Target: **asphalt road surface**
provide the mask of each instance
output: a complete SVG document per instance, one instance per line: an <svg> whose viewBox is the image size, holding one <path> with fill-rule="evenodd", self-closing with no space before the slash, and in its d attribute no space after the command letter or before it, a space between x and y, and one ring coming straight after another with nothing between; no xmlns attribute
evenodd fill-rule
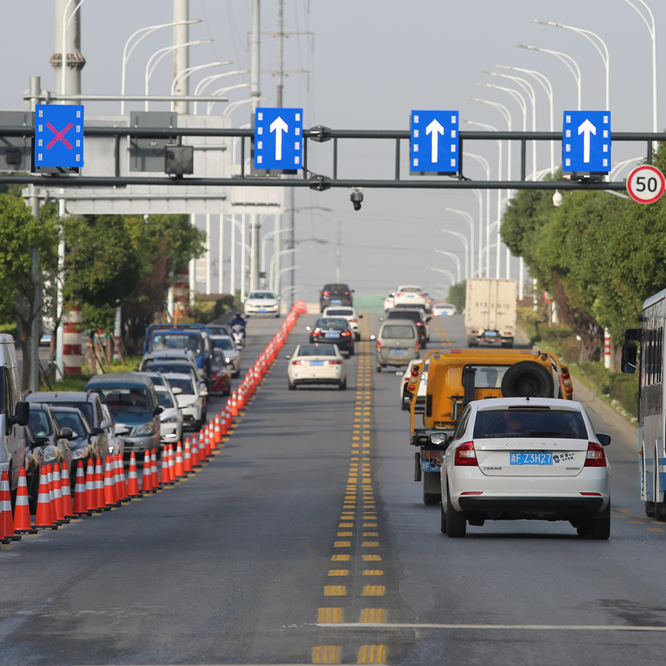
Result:
<svg viewBox="0 0 666 666"><path fill-rule="evenodd" d="M348 390L310 388L287 392L286 359L278 360L224 448L201 472L174 487L123 508L0 548L0 664L266 664L359 663L478 665L615 665L661 663L666 649L666 581L662 573L666 540L666 525L644 517L637 489L635 430L584 391L575 393L586 402L598 431L614 436L608 452L613 468L613 533L608 543L579 539L569 524L526 521L488 523L482 528L469 527L466 539L448 539L439 532L439 508L422 505L420 484L413 483L413 449L407 444L408 416L400 408L396 373L376 373L371 343L363 342L348 363ZM250 320L244 371L277 329L279 320ZM446 347L465 345L460 317L439 318L430 337ZM304 327L314 316L301 317L284 352L307 340ZM365 339L378 326L375 316L363 318ZM209 414L223 401L213 399Z"/></svg>

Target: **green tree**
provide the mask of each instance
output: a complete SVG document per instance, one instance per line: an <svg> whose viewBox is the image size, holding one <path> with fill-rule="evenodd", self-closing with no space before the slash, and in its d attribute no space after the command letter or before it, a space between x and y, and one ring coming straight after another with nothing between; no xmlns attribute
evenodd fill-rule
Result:
<svg viewBox="0 0 666 666"><path fill-rule="evenodd" d="M0 291L0 316L14 316L18 321L21 329L20 339L24 362L28 363L28 342L33 322L38 313L35 308L38 282L32 275L32 251L35 247L39 252L40 271L54 271L57 264L57 249L58 227L57 222L48 208L43 210L39 218L35 218L22 199L8 194L0 194L0 284L4 287ZM23 385L27 388L27 372L24 372Z"/></svg>
<svg viewBox="0 0 666 666"><path fill-rule="evenodd" d="M462 282L452 285L449 290L448 297L448 301L454 305L460 313L465 308L466 298L466 281L462 281Z"/></svg>

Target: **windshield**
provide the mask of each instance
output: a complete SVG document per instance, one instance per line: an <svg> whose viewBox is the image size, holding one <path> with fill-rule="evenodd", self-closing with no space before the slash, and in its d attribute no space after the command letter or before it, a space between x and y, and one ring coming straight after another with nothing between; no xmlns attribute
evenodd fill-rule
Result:
<svg viewBox="0 0 666 666"><path fill-rule="evenodd" d="M501 384L504 376L507 371L509 366L478 366L473 365L465 367L475 369L475 374L474 387L478 389L493 388L501 388Z"/></svg>
<svg viewBox="0 0 666 666"><path fill-rule="evenodd" d="M316 328L320 329L339 330L348 330L348 324L345 319L333 318L321 318L316 323Z"/></svg>
<svg viewBox="0 0 666 666"><path fill-rule="evenodd" d="M83 436L88 432L88 428L83 424L83 419L79 413L67 411L61 411L54 407L53 412L60 428L68 428L77 433L79 437Z"/></svg>
<svg viewBox="0 0 666 666"><path fill-rule="evenodd" d="M269 292L253 292L249 294L249 299L254 299L261 300L270 299L275 300L275 295Z"/></svg>
<svg viewBox="0 0 666 666"><path fill-rule="evenodd" d="M381 337L385 339L414 339L415 335L414 329L410 326L392 325L388 325L383 328Z"/></svg>
<svg viewBox="0 0 666 666"><path fill-rule="evenodd" d="M307 345L305 346L301 346L298 352L297 356L336 356L336 347L333 345Z"/></svg>
<svg viewBox="0 0 666 666"><path fill-rule="evenodd" d="M351 309L327 309L325 314L332 316L341 316L345 317L350 316L354 316L354 311Z"/></svg>
<svg viewBox="0 0 666 666"><path fill-rule="evenodd" d="M213 343L214 347L225 350L234 350L233 341L229 338L214 338Z"/></svg>
<svg viewBox="0 0 666 666"><path fill-rule="evenodd" d="M146 414L151 412L150 400L147 389L138 387L134 388L117 387L105 388L97 388L93 389L100 395L102 402L106 404L110 412L115 419L116 415L127 414Z"/></svg>
<svg viewBox="0 0 666 666"><path fill-rule="evenodd" d="M171 395L168 391L165 391L156 391L159 406L160 406L166 409L174 407L173 401Z"/></svg>
<svg viewBox="0 0 666 666"><path fill-rule="evenodd" d="M329 284L324 287L324 291L328 291L332 293L343 293L349 291L349 287L344 284Z"/></svg>
<svg viewBox="0 0 666 666"><path fill-rule="evenodd" d="M170 334L156 333L151 339L149 351L161 351L169 349L186 349L191 351L197 356L202 355L203 343L202 337L200 333L192 332L194 333Z"/></svg>
<svg viewBox="0 0 666 666"><path fill-rule="evenodd" d="M147 363L146 369L154 372L158 372L163 374L168 373L176 373L193 374L194 370L191 364L159 362L152 363Z"/></svg>
<svg viewBox="0 0 666 666"><path fill-rule="evenodd" d="M421 311L407 311L393 310L388 313L388 318L399 319L407 319L415 322L418 321L422 321Z"/></svg>
<svg viewBox="0 0 666 666"><path fill-rule="evenodd" d="M190 379L180 378L173 378L169 377L168 380L172 388L181 388L181 395L194 395L195 393L193 384Z"/></svg>
<svg viewBox="0 0 666 666"><path fill-rule="evenodd" d="M216 336L214 335L220 336L225 335L223 336L229 335L229 331L227 327L222 325L207 325L211 336Z"/></svg>
<svg viewBox="0 0 666 666"><path fill-rule="evenodd" d="M92 405L88 402L73 402L69 403L65 402L58 402L59 406L73 407L81 411L89 424L94 424L93 413L93 409Z"/></svg>
<svg viewBox="0 0 666 666"><path fill-rule="evenodd" d="M215 348L211 356L211 361L214 365L219 366L226 366L226 358L222 350Z"/></svg>
<svg viewBox="0 0 666 666"><path fill-rule="evenodd" d="M589 436L581 412L532 408L533 409L518 409L483 411L477 413L473 435L473 439L500 438L516 438L543 437L573 439L585 439Z"/></svg>
<svg viewBox="0 0 666 666"><path fill-rule="evenodd" d="M29 424L35 436L50 436L52 432L50 421L46 413L40 410L38 411L31 408L29 419Z"/></svg>

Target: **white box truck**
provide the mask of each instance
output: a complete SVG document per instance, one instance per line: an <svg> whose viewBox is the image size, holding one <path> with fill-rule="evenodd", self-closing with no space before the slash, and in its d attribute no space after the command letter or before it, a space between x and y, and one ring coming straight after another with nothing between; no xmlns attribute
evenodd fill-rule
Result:
<svg viewBox="0 0 666 666"><path fill-rule="evenodd" d="M508 279L471 278L466 280L466 291L465 324L468 347L478 347L480 342L506 347L513 347L516 325L517 301L517 281Z"/></svg>

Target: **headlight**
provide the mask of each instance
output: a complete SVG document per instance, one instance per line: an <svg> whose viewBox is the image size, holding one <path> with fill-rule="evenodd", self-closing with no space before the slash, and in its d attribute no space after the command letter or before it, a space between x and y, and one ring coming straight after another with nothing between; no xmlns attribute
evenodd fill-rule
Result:
<svg viewBox="0 0 666 666"><path fill-rule="evenodd" d="M85 448L78 449L72 451L72 460L76 460L84 458L88 455L88 449L87 447Z"/></svg>
<svg viewBox="0 0 666 666"><path fill-rule="evenodd" d="M177 421L177 417L170 417L172 418L162 419L161 418L161 423L174 423Z"/></svg>
<svg viewBox="0 0 666 666"><path fill-rule="evenodd" d="M227 363L231 363L231 359L229 357L225 357L226 364Z"/></svg>
<svg viewBox="0 0 666 666"><path fill-rule="evenodd" d="M48 463L58 458L57 450L53 447L48 447L44 449L43 458L44 462Z"/></svg>
<svg viewBox="0 0 666 666"><path fill-rule="evenodd" d="M154 432L154 427L153 423L146 424L137 426L134 430L134 435L138 436L145 435L152 435Z"/></svg>

